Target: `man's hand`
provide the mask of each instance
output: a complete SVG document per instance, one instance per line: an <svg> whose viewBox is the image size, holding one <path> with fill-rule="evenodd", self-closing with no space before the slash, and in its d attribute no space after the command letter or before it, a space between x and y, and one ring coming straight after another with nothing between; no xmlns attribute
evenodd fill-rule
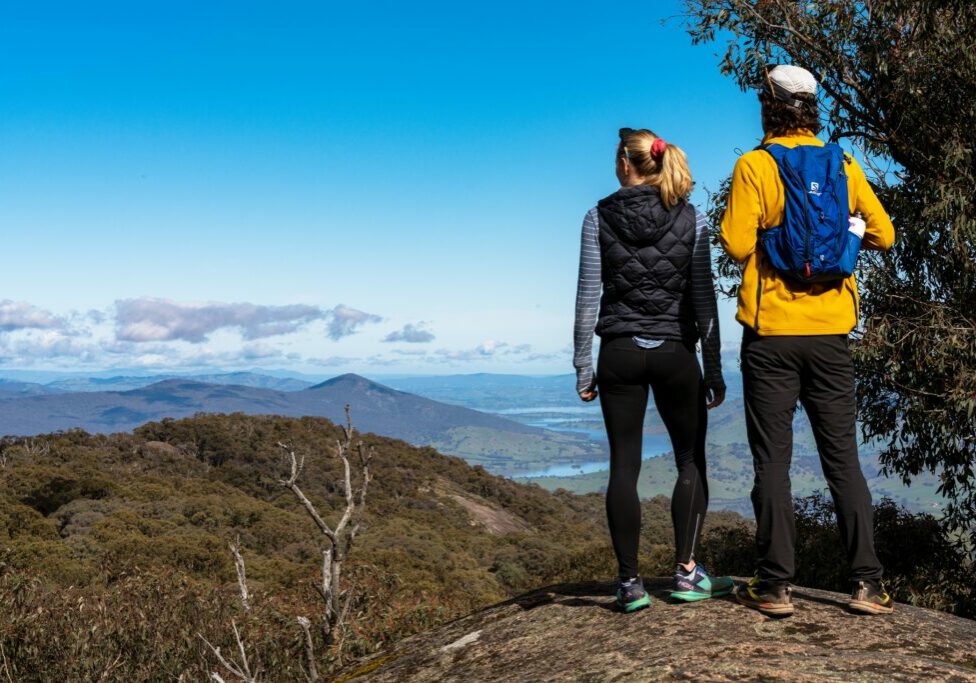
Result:
<svg viewBox="0 0 976 683"><path fill-rule="evenodd" d="M726 391L725 387L716 388L708 387L706 390L706 407L710 410L716 408L724 402Z"/></svg>
<svg viewBox="0 0 976 683"><path fill-rule="evenodd" d="M585 402L590 402L597 398L598 392L594 389L590 389L579 393L580 398Z"/></svg>

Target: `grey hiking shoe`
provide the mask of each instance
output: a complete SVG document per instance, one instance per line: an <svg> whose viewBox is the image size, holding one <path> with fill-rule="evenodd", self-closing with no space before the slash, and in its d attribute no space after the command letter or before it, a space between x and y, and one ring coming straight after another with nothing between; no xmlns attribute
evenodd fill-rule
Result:
<svg viewBox="0 0 976 683"><path fill-rule="evenodd" d="M891 614L894 610L894 602L890 595L877 583L867 580L862 580L855 583L848 606L851 611L863 614Z"/></svg>
<svg viewBox="0 0 976 683"><path fill-rule="evenodd" d="M789 584L773 583L761 580L756 574L748 584L738 586L735 591L736 598L739 603L756 610L768 616L777 617L785 617L793 614L794 610L791 598L791 588Z"/></svg>

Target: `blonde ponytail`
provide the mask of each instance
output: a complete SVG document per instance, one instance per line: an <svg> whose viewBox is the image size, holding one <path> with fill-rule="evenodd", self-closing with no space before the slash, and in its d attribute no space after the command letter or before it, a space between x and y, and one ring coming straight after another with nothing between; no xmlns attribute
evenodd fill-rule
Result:
<svg viewBox="0 0 976 683"><path fill-rule="evenodd" d="M668 144L661 158L659 171L648 178L648 183L658 186L662 201L669 209L688 197L692 188L692 179L684 151L676 145Z"/></svg>
<svg viewBox="0 0 976 683"><path fill-rule="evenodd" d="M686 199L692 190L693 182L685 152L676 145L667 143L648 129L632 130L621 139L618 153L626 156L637 172L644 177L643 184L658 186L662 202L669 209ZM652 150L655 146L659 148L662 144L666 144L662 154L655 155Z"/></svg>

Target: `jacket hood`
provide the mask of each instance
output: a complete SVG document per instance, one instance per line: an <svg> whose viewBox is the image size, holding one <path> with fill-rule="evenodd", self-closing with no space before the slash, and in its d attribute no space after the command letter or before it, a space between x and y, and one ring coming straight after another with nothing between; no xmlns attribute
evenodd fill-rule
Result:
<svg viewBox="0 0 976 683"><path fill-rule="evenodd" d="M638 185L623 188L599 201L598 208L600 217L622 240L637 246L642 246L656 243L661 237L669 232L681 212L686 206L685 202L679 202L669 210L662 204L658 187L647 185Z"/></svg>

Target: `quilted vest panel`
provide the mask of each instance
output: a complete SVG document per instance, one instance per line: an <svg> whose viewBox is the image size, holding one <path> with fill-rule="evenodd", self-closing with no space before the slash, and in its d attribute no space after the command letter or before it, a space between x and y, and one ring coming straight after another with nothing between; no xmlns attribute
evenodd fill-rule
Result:
<svg viewBox="0 0 976 683"><path fill-rule="evenodd" d="M695 210L688 202L680 202L669 210L661 202L658 188L646 184L623 188L598 202L599 226L603 289L596 333L602 337L636 335L657 339L669 339L693 343L699 338L690 292L690 275L695 236Z"/></svg>

